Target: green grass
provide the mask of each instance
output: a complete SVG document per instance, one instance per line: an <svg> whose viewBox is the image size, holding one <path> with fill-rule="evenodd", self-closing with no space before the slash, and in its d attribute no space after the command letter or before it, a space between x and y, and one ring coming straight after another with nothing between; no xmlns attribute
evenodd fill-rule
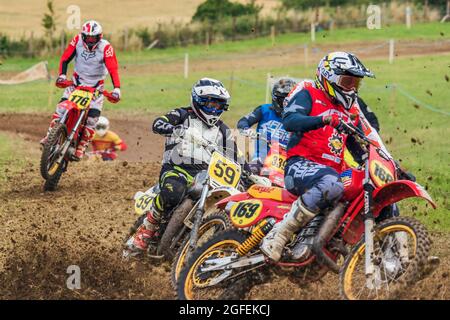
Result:
<svg viewBox="0 0 450 320"><path fill-rule="evenodd" d="M450 231L450 207L447 201L450 191L450 139L449 116L427 110L424 106L415 107L413 102L400 93L386 88L390 84L397 84L417 99L443 111L450 112L450 103L449 99L450 83L444 79L450 75L450 54L444 54L410 58L397 58L391 66L386 60L370 60L365 64L375 72L377 79L366 80L361 90L361 95L379 116L384 140L391 141L387 146L395 158L402 160L402 164L416 175L420 184L426 186L439 207L435 212L426 209L423 201L408 201L402 208L404 215L414 215L426 223L429 228ZM234 81L231 85L230 72L191 73L189 79L183 79L181 75L144 73L140 74L123 73L122 82L123 101L117 105L105 105L106 114L118 110L122 112L135 112L162 113L173 107L187 105L189 101L190 87L195 80L206 75L221 79L227 87L231 87L232 101L230 110L223 118L233 127L237 119L259 104L263 103L265 98L265 84L267 72L277 75L288 75L296 77L313 77L315 66L311 65L306 68L300 60L299 65L294 67L279 68L268 66L255 69L241 69L234 72ZM15 86L0 86L0 112L24 112L37 111L51 113L62 92L45 81L37 81L32 83ZM379 31L358 30L336 31L332 37L323 38L318 34L318 43L340 40L352 41L386 39L390 37L401 38L442 38L439 32L443 32L447 38L450 33L450 24L425 24L414 26L412 30L399 26ZM210 48L208 55L218 54L217 59L233 52L246 52L252 50L261 50L267 47L267 40L255 40L215 45ZM128 53L119 55L120 63L148 63L158 58L176 58L187 49L170 49L165 51L152 51L133 56ZM21 70L34 63L30 60L18 59L8 59L0 69ZM281 36L276 40L283 45L290 45L306 41L307 35L298 34ZM0 136L0 154L8 154L8 147L2 146L5 139ZM189 52L200 55L204 47L192 47ZM56 66L56 58L51 61L51 65ZM421 143L412 143L413 139Z"/></svg>

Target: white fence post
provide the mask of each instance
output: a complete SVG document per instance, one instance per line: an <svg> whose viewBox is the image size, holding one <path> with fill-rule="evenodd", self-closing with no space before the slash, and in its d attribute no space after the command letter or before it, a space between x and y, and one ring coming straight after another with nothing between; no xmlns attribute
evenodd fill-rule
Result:
<svg viewBox="0 0 450 320"><path fill-rule="evenodd" d="M269 103L270 99L271 83L271 73L268 73L267 76L266 94L266 96L265 103Z"/></svg>
<svg viewBox="0 0 450 320"><path fill-rule="evenodd" d="M185 53L184 66L184 78L187 79L189 75L189 54L187 53Z"/></svg>
<svg viewBox="0 0 450 320"><path fill-rule="evenodd" d="M271 35L272 47L276 46L275 45L275 40L276 32L274 24L272 27L271 25Z"/></svg>
<svg viewBox="0 0 450 320"><path fill-rule="evenodd" d="M311 24L311 41L314 42L315 42L316 37L315 36L315 24L313 21Z"/></svg>
<svg viewBox="0 0 450 320"><path fill-rule="evenodd" d="M389 42L389 63L392 64L394 60L394 52L395 48L394 39L390 39Z"/></svg>
<svg viewBox="0 0 450 320"><path fill-rule="evenodd" d="M308 66L308 46L306 43L304 46L304 60L305 68L309 67Z"/></svg>
<svg viewBox="0 0 450 320"><path fill-rule="evenodd" d="M410 6L407 6L406 9L406 25L409 30L411 27L411 21L412 11Z"/></svg>

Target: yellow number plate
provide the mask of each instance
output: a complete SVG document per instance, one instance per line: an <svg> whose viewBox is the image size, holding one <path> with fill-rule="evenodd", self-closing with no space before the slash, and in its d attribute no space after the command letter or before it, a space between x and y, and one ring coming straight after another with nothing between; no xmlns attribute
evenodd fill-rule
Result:
<svg viewBox="0 0 450 320"><path fill-rule="evenodd" d="M93 93L87 91L79 90L74 90L70 96L69 95L69 100L73 102L77 105L79 109L83 110L87 108L90 104L93 98Z"/></svg>
<svg viewBox="0 0 450 320"><path fill-rule="evenodd" d="M243 201L235 204L231 209L230 213L230 217L233 224L237 227L243 228L251 224L254 220L258 218L262 210L262 202L258 200L246 200L248 201Z"/></svg>
<svg viewBox="0 0 450 320"><path fill-rule="evenodd" d="M380 187L384 185L393 181L394 181L394 177L388 168L379 161L375 160L372 160L370 164L370 172L372 177L375 182L376 186Z"/></svg>
<svg viewBox="0 0 450 320"><path fill-rule="evenodd" d="M153 198L153 196L150 196L145 194L135 200L135 211L138 215L142 215L145 211L149 210L151 206Z"/></svg>
<svg viewBox="0 0 450 320"><path fill-rule="evenodd" d="M241 169L239 165L233 161L229 160L221 154L217 152L214 152L211 158L211 161L209 165L208 172L211 180L222 186L228 186L235 187L238 185L241 175Z"/></svg>
<svg viewBox="0 0 450 320"><path fill-rule="evenodd" d="M272 154L266 158L265 161L265 165L281 173L283 173L285 168L286 162L286 156L279 154Z"/></svg>

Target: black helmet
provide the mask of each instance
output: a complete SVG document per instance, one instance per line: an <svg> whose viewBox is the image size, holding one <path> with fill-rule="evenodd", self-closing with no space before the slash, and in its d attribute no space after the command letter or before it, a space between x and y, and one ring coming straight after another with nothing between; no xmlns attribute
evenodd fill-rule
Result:
<svg viewBox="0 0 450 320"><path fill-rule="evenodd" d="M285 99L292 90L295 87L296 83L293 79L287 78L282 78L276 82L273 87L272 94L272 107L275 112L276 112L280 117L282 113L284 108L284 101Z"/></svg>

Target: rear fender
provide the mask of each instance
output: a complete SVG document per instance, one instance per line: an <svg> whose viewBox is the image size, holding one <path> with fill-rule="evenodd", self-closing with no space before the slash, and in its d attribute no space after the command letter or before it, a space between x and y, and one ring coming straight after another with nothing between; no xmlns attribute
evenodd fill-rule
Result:
<svg viewBox="0 0 450 320"><path fill-rule="evenodd" d="M400 201L408 198L415 197L422 198L428 201L435 210L437 206L431 197L425 189L420 185L415 182L407 180L397 180L375 190L373 195L374 205L373 212L374 216L378 216L381 210L385 207Z"/></svg>

